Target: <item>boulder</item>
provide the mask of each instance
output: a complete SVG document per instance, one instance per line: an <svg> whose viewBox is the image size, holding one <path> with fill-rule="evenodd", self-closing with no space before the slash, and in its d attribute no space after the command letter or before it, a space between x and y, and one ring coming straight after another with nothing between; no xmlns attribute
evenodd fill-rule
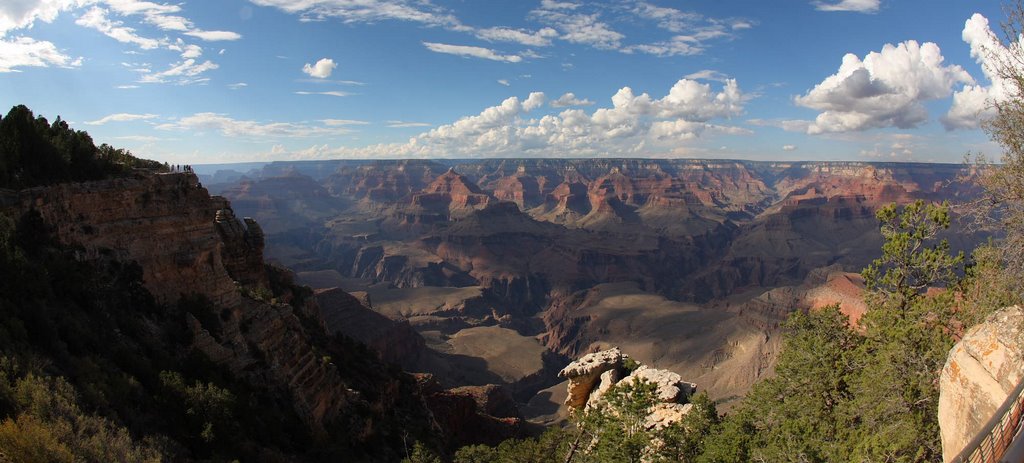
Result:
<svg viewBox="0 0 1024 463"><path fill-rule="evenodd" d="M640 366L623 380L627 383L634 382L642 379L647 381L656 385L656 393L658 402L671 403L682 402L696 391L696 384L683 381L680 375L667 370L653 369L646 366Z"/></svg>
<svg viewBox="0 0 1024 463"><path fill-rule="evenodd" d="M579 409L585 406L591 393L597 385L602 374L610 370L622 368L623 355L617 347L611 349L587 355L571 363L558 373L558 377L569 379L568 390L568 396L565 403L570 407Z"/></svg>
<svg viewBox="0 0 1024 463"><path fill-rule="evenodd" d="M999 408L1024 375L1024 307L1012 306L1000 310L991 315L982 323L968 330L961 341L952 348L940 376L938 413L944 461L951 461L978 434Z"/></svg>
<svg viewBox="0 0 1024 463"><path fill-rule="evenodd" d="M664 403L659 403L652 408L644 423L645 428L649 430L659 430L677 423L681 422L684 416L689 413L694 404Z"/></svg>

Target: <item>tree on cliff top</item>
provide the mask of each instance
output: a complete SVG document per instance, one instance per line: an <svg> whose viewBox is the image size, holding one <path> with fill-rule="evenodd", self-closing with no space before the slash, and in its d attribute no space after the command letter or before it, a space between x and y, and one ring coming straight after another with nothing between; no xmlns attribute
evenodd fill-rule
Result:
<svg viewBox="0 0 1024 463"><path fill-rule="evenodd" d="M23 105L13 107L0 121L0 188L22 188L71 181L95 180L122 173L134 167L157 169L166 169L166 165L154 161L137 158L127 151L104 144L97 148L88 133L72 129L59 117L51 124L43 117L36 117L31 110Z"/></svg>

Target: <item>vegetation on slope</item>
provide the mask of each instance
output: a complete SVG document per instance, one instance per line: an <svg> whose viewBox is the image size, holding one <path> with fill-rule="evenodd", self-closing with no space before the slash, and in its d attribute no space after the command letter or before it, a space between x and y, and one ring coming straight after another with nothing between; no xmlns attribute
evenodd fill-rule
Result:
<svg viewBox="0 0 1024 463"><path fill-rule="evenodd" d="M30 109L23 105L13 107L0 121L0 188L10 188L15 189L71 181L96 180L127 172L134 168L144 168L165 170L169 167L164 163L137 158L124 149L116 149L104 143L97 148L87 132L72 129L59 117L51 124L43 116L36 117Z"/></svg>

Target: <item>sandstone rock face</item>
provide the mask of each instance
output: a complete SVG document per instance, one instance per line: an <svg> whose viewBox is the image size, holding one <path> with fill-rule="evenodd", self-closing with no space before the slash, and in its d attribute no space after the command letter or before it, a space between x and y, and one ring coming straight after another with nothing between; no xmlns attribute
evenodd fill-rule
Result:
<svg viewBox="0 0 1024 463"><path fill-rule="evenodd" d="M610 370L622 368L623 355L617 347L605 351L589 354L571 363L558 373L558 377L569 379L568 389L569 394L566 400L567 405L574 408L581 408L586 405L591 393L595 388L602 374Z"/></svg>
<svg viewBox="0 0 1024 463"><path fill-rule="evenodd" d="M659 403L654 406L644 423L645 428L649 429L662 429L677 423L681 422L685 415L689 413L694 404L664 403Z"/></svg>
<svg viewBox="0 0 1024 463"><path fill-rule="evenodd" d="M223 241L222 257L225 268L235 281L246 286L256 286L269 287L269 282L263 265L264 235L262 229L256 221L248 217L244 218L244 224L236 218L227 201L217 197L221 207L216 211L214 219L217 230Z"/></svg>
<svg viewBox="0 0 1024 463"><path fill-rule="evenodd" d="M696 392L696 384L683 381L680 375L670 371L650 368L646 366L640 366L622 381L629 383L644 380L655 385L657 398L660 402L671 403L679 402L689 396Z"/></svg>
<svg viewBox="0 0 1024 463"><path fill-rule="evenodd" d="M16 217L30 210L37 211L61 243L83 246L86 259L105 256L128 262L135 261L142 267L145 287L161 302L174 303L184 294L202 294L218 305L233 307L240 303L239 294L225 264L223 252L226 243L215 226L215 215L226 204L211 197L192 173L151 174L140 173L130 177L82 183L72 183L22 190L15 193L13 212ZM242 238L242 242L236 242L235 250L244 255L248 250L244 231L232 238ZM250 233L253 245L258 240Z"/></svg>
<svg viewBox="0 0 1024 463"><path fill-rule="evenodd" d="M993 314L983 323L968 330L961 341L952 348L941 374L938 410L944 461L951 461L982 429L1024 376L1024 308L1017 305L999 310Z"/></svg>
<svg viewBox="0 0 1024 463"><path fill-rule="evenodd" d="M628 375L623 377L625 370L623 364L628 357L617 347L603 351L589 354L570 364L559 373L559 377L570 379L565 404L571 408L578 409L594 407L600 404L604 395L614 386L628 384L638 381L645 381L655 385L656 389L655 393L657 402L646 419L645 426L649 429L659 429L680 421L692 409L692 404L685 403L692 394L696 393L697 385L685 381L677 374L668 370L656 369L641 365Z"/></svg>

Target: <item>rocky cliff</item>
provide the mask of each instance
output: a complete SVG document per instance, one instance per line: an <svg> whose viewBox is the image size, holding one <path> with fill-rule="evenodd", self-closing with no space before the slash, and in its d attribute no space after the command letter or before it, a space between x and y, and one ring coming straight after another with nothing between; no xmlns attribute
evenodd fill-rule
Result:
<svg viewBox="0 0 1024 463"><path fill-rule="evenodd" d="M979 434L1024 376L1024 307L1013 306L996 311L982 323L968 330L963 337L951 350L940 377L940 392L938 410L944 461L950 462L965 446Z"/></svg>
<svg viewBox="0 0 1024 463"><path fill-rule="evenodd" d="M250 230L235 220L233 214L222 212L220 223L216 219L219 211L225 208L227 202L210 196L198 183L197 177L188 173L154 174L139 172L129 177L82 183L70 183L6 193L7 211L16 217L27 211L36 211L60 242L81 247L84 260L104 256L124 261L135 261L142 267L145 286L160 302L175 303L182 295L198 293L219 305L234 307L241 303L239 292L226 266L223 250L228 247L229 265L242 272L257 260L258 265L244 275L245 279L260 279L262 257L255 254L264 244L258 226Z"/></svg>

